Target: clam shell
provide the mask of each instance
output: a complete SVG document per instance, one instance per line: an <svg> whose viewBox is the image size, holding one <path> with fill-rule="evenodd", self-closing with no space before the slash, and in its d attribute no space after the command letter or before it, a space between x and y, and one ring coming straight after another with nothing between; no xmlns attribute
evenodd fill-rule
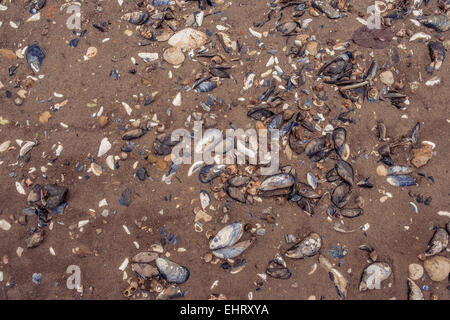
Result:
<svg viewBox="0 0 450 320"><path fill-rule="evenodd" d="M172 283L181 284L185 282L189 279L190 274L189 270L185 267L177 264L165 258L160 257L156 259L156 265L161 275L167 282Z"/></svg>
<svg viewBox="0 0 450 320"><path fill-rule="evenodd" d="M164 60L173 65L179 65L183 63L185 59L185 57L183 53L179 47L170 47L164 51L163 56Z"/></svg>
<svg viewBox="0 0 450 320"><path fill-rule="evenodd" d="M294 259L302 259L306 257L311 257L317 254L321 248L322 244L322 240L319 234L315 233L311 233L305 238L301 241L286 251L285 256Z"/></svg>
<svg viewBox="0 0 450 320"><path fill-rule="evenodd" d="M390 266L386 263L382 262L377 262L372 264L365 268L363 272L362 279L359 286L359 290L362 291L377 289L381 289L381 285L382 281L388 279L391 274L391 270Z"/></svg>
<svg viewBox="0 0 450 320"><path fill-rule="evenodd" d="M168 44L174 47L178 47L181 49L188 49L186 50L196 49L204 45L208 39L207 35L203 32L191 28L187 28L177 32L169 39Z"/></svg>
<svg viewBox="0 0 450 320"><path fill-rule="evenodd" d="M228 225L221 229L216 235L210 242L209 247L212 250L220 249L226 247L231 246L237 242L242 236L244 231L242 223L236 222Z"/></svg>
<svg viewBox="0 0 450 320"><path fill-rule="evenodd" d="M236 257L243 253L253 242L252 240L245 240L247 241L242 241L231 246L224 247L219 249L213 250L213 254L217 257L221 259L231 259Z"/></svg>

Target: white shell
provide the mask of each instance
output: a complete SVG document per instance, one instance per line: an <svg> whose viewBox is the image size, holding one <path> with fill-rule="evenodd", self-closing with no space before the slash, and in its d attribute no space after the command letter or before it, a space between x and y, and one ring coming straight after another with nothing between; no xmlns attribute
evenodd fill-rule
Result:
<svg viewBox="0 0 450 320"><path fill-rule="evenodd" d="M177 106L181 106L182 100L181 92L179 92L175 97L172 102L173 105L179 107Z"/></svg>
<svg viewBox="0 0 450 320"><path fill-rule="evenodd" d="M151 62L157 60L159 57L158 53L154 53L140 52L142 53L138 53L138 56L144 60L146 62Z"/></svg>
<svg viewBox="0 0 450 320"><path fill-rule="evenodd" d="M18 192L19 193L24 195L26 194L24 189L22 185L18 182L15 183L16 187L16 188Z"/></svg>
<svg viewBox="0 0 450 320"><path fill-rule="evenodd" d="M109 169L110 168L111 170L115 170L114 157L113 155L109 155L106 159L106 163Z"/></svg>
<svg viewBox="0 0 450 320"><path fill-rule="evenodd" d="M100 157L107 153L111 148L111 146L112 146L107 137L103 138L100 144L100 146L98 152L97 157Z"/></svg>
<svg viewBox="0 0 450 320"><path fill-rule="evenodd" d="M200 47L205 44L208 38L205 33L191 28L186 28L176 33L169 39L168 44L172 46L190 50L191 49L195 49Z"/></svg>
<svg viewBox="0 0 450 320"><path fill-rule="evenodd" d="M11 228L11 224L7 221L5 219L1 219L3 220L0 220L0 229L6 231L7 231Z"/></svg>
<svg viewBox="0 0 450 320"><path fill-rule="evenodd" d="M36 144L36 143L31 141L27 141L21 148L19 154L20 157L22 157L33 148Z"/></svg>
<svg viewBox="0 0 450 320"><path fill-rule="evenodd" d="M0 145L0 153L1 153L7 150L9 147L11 143L10 140L8 140L6 141L1 144Z"/></svg>

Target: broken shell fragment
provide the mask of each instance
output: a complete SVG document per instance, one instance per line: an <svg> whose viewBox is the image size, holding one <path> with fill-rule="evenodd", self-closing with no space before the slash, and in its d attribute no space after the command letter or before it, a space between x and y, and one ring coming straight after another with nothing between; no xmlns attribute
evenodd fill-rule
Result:
<svg viewBox="0 0 450 320"><path fill-rule="evenodd" d="M419 286L415 284L413 280L409 279L407 280L408 286L408 300L424 300L424 297L422 291L421 291Z"/></svg>
<svg viewBox="0 0 450 320"><path fill-rule="evenodd" d="M359 290L362 291L377 289L381 289L381 283L388 278L391 274L391 270L390 266L386 263L382 262L375 262L368 266L363 272L362 279L359 286Z"/></svg>

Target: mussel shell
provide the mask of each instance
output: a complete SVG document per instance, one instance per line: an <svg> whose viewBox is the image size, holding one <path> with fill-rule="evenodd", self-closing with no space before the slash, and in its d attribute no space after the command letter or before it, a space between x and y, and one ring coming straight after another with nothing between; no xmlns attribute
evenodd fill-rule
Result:
<svg viewBox="0 0 450 320"><path fill-rule="evenodd" d="M318 193L313 190L312 189L310 186L301 182L300 182L296 184L296 192L303 197L310 199L317 199L321 197Z"/></svg>
<svg viewBox="0 0 450 320"><path fill-rule="evenodd" d="M314 213L317 214L323 214L323 215L327 214L328 208L330 207L331 203L331 196L329 192L327 191L326 191L319 200L316 204L314 208Z"/></svg>
<svg viewBox="0 0 450 320"><path fill-rule="evenodd" d="M450 21L447 15L445 14L438 14L440 15L436 15L420 17L417 19L426 26L435 30L438 32L444 32L449 30L450 28Z"/></svg>
<svg viewBox="0 0 450 320"><path fill-rule="evenodd" d="M171 285L163 290L164 291L160 292L156 298L156 300L166 300L173 299L181 297L182 297L186 294L181 289L175 286Z"/></svg>
<svg viewBox="0 0 450 320"><path fill-rule="evenodd" d="M281 173L269 177L264 180L261 185L261 191L268 191L280 189L289 188L293 186L295 182L295 177L290 174L286 173Z"/></svg>
<svg viewBox="0 0 450 320"><path fill-rule="evenodd" d="M375 262L365 268L362 277L359 287L359 290L362 291L377 289L381 289L381 282L387 279L391 274L391 270L390 266L386 263L382 262Z"/></svg>
<svg viewBox="0 0 450 320"><path fill-rule="evenodd" d="M244 230L242 223L236 222L228 225L221 229L216 235L210 242L209 247L212 250L214 250L226 247L231 246L236 243L240 239L243 234Z"/></svg>
<svg viewBox="0 0 450 320"><path fill-rule="evenodd" d="M274 114L273 112L265 108L255 108L251 110L247 113L247 115L248 117L255 120L262 121L273 116Z"/></svg>
<svg viewBox="0 0 450 320"><path fill-rule="evenodd" d="M181 284L185 282L189 279L190 274L189 270L185 267L177 264L165 258L161 257L156 259L156 265L161 275L168 283L172 283Z"/></svg>
<svg viewBox="0 0 450 320"><path fill-rule="evenodd" d="M214 82L208 81L203 81L195 87L195 91L199 93L208 92L209 92L215 89L217 86Z"/></svg>
<svg viewBox="0 0 450 320"><path fill-rule="evenodd" d="M348 203L350 196L350 187L347 183L343 182L335 188L332 193L332 197L331 197L333 204L335 204L338 208L342 208Z"/></svg>
<svg viewBox="0 0 450 320"><path fill-rule="evenodd" d="M348 184L353 185L354 181L354 174L352 166L347 162L342 160L337 160L335 168L337 173L342 179L348 183Z"/></svg>
<svg viewBox="0 0 450 320"><path fill-rule="evenodd" d="M28 63L28 64L34 73L38 73L39 72L42 65L43 61L46 56L43 50L37 44L33 44L27 48L26 53L26 59Z"/></svg>
<svg viewBox="0 0 450 320"><path fill-rule="evenodd" d="M151 278L158 275L159 273L158 269L151 265L144 263L132 263L131 266L133 271L135 272L141 277L145 279Z"/></svg>
<svg viewBox="0 0 450 320"><path fill-rule="evenodd" d="M225 189L228 195L229 196L233 199L242 203L245 203L246 201L246 196L244 192L239 188L231 186L227 186Z"/></svg>
<svg viewBox="0 0 450 320"><path fill-rule="evenodd" d="M302 140L299 140L296 138L293 130L291 130L291 132L289 134L289 145L292 151L293 151L297 154L301 154L303 153L305 149L306 141Z"/></svg>
<svg viewBox="0 0 450 320"><path fill-rule="evenodd" d="M437 254L443 251L447 248L449 240L449 236L445 228L438 228L435 232L428 245L428 247L425 253L426 256L432 256Z"/></svg>
<svg viewBox="0 0 450 320"><path fill-rule="evenodd" d="M327 170L326 177L327 182L333 182L339 180L340 178L336 173L335 168L333 168L328 171Z"/></svg>
<svg viewBox="0 0 450 320"><path fill-rule="evenodd" d="M167 6L175 4L175 1L173 0L152 0L152 5L155 6Z"/></svg>
<svg viewBox="0 0 450 320"><path fill-rule="evenodd" d="M225 165L207 165L202 168L199 173L199 178L200 182L204 183L208 183L210 182L221 175L225 169Z"/></svg>
<svg viewBox="0 0 450 320"><path fill-rule="evenodd" d="M149 14L146 12L141 12L140 11L136 12L128 13L123 16L122 15L122 19L126 20L130 23L134 25L141 25L147 21L149 17Z"/></svg>
<svg viewBox="0 0 450 320"><path fill-rule="evenodd" d="M333 130L332 137L333 141L335 150L338 155L341 156L343 155L345 145L346 141L346 136L347 134L345 129L340 127L337 128Z"/></svg>
<svg viewBox="0 0 450 320"><path fill-rule="evenodd" d="M411 140L415 145L418 142L419 138L420 122L417 122L413 128L411 134Z"/></svg>
<svg viewBox="0 0 450 320"><path fill-rule="evenodd" d="M311 233L301 241L286 251L285 256L294 259L302 259L306 257L311 257L317 254L320 250L322 246L322 240L319 234L313 232Z"/></svg>
<svg viewBox="0 0 450 320"><path fill-rule="evenodd" d="M363 209L359 208L344 208L346 209L342 209L340 212L341 215L348 218L352 218L357 217L363 214Z"/></svg>
<svg viewBox="0 0 450 320"><path fill-rule="evenodd" d="M311 157L318 153L325 148L326 139L325 137L322 137L318 138L310 140L306 146L305 150L305 154L309 157Z"/></svg>
<svg viewBox="0 0 450 320"><path fill-rule="evenodd" d="M297 22L291 21L277 25L279 26L276 26L276 30L284 35L288 35L294 32L298 25Z"/></svg>
<svg viewBox="0 0 450 320"><path fill-rule="evenodd" d="M136 139L142 136L146 133L146 131L140 128L135 128L137 129L133 129L126 132L122 135L122 140L127 140L127 141L131 140Z"/></svg>
<svg viewBox="0 0 450 320"><path fill-rule="evenodd" d="M386 179L389 184L393 186L402 187L407 187L412 186L416 184L416 181L411 177L407 175L398 175L394 176L390 176Z"/></svg>
<svg viewBox="0 0 450 320"><path fill-rule="evenodd" d="M268 132L271 134L273 134L274 130L280 128L283 122L283 119L282 114L277 114L270 120L267 126Z"/></svg>
<svg viewBox="0 0 450 320"><path fill-rule="evenodd" d="M266 269L266 273L270 276L277 279L288 279L291 277L291 273L289 269L286 267L280 264L277 261L274 260L270 261L268 266Z"/></svg>
<svg viewBox="0 0 450 320"><path fill-rule="evenodd" d="M230 186L237 187L241 187L248 184L250 181L250 177L246 176L234 175L236 176L230 177L227 181L227 182Z"/></svg>
<svg viewBox="0 0 450 320"><path fill-rule="evenodd" d="M224 72L224 68L214 67L212 68L210 68L209 72L215 77L226 78L230 78L230 76L225 70Z"/></svg>
<svg viewBox="0 0 450 320"><path fill-rule="evenodd" d="M297 205L306 213L311 216L314 214L314 205L312 204L312 200L305 198L301 198L298 202L297 200Z"/></svg>
<svg viewBox="0 0 450 320"><path fill-rule="evenodd" d="M221 259L231 259L236 257L243 253L253 242L252 240L246 240L235 244L231 246L224 247L222 248L213 250L213 254L217 257Z"/></svg>

